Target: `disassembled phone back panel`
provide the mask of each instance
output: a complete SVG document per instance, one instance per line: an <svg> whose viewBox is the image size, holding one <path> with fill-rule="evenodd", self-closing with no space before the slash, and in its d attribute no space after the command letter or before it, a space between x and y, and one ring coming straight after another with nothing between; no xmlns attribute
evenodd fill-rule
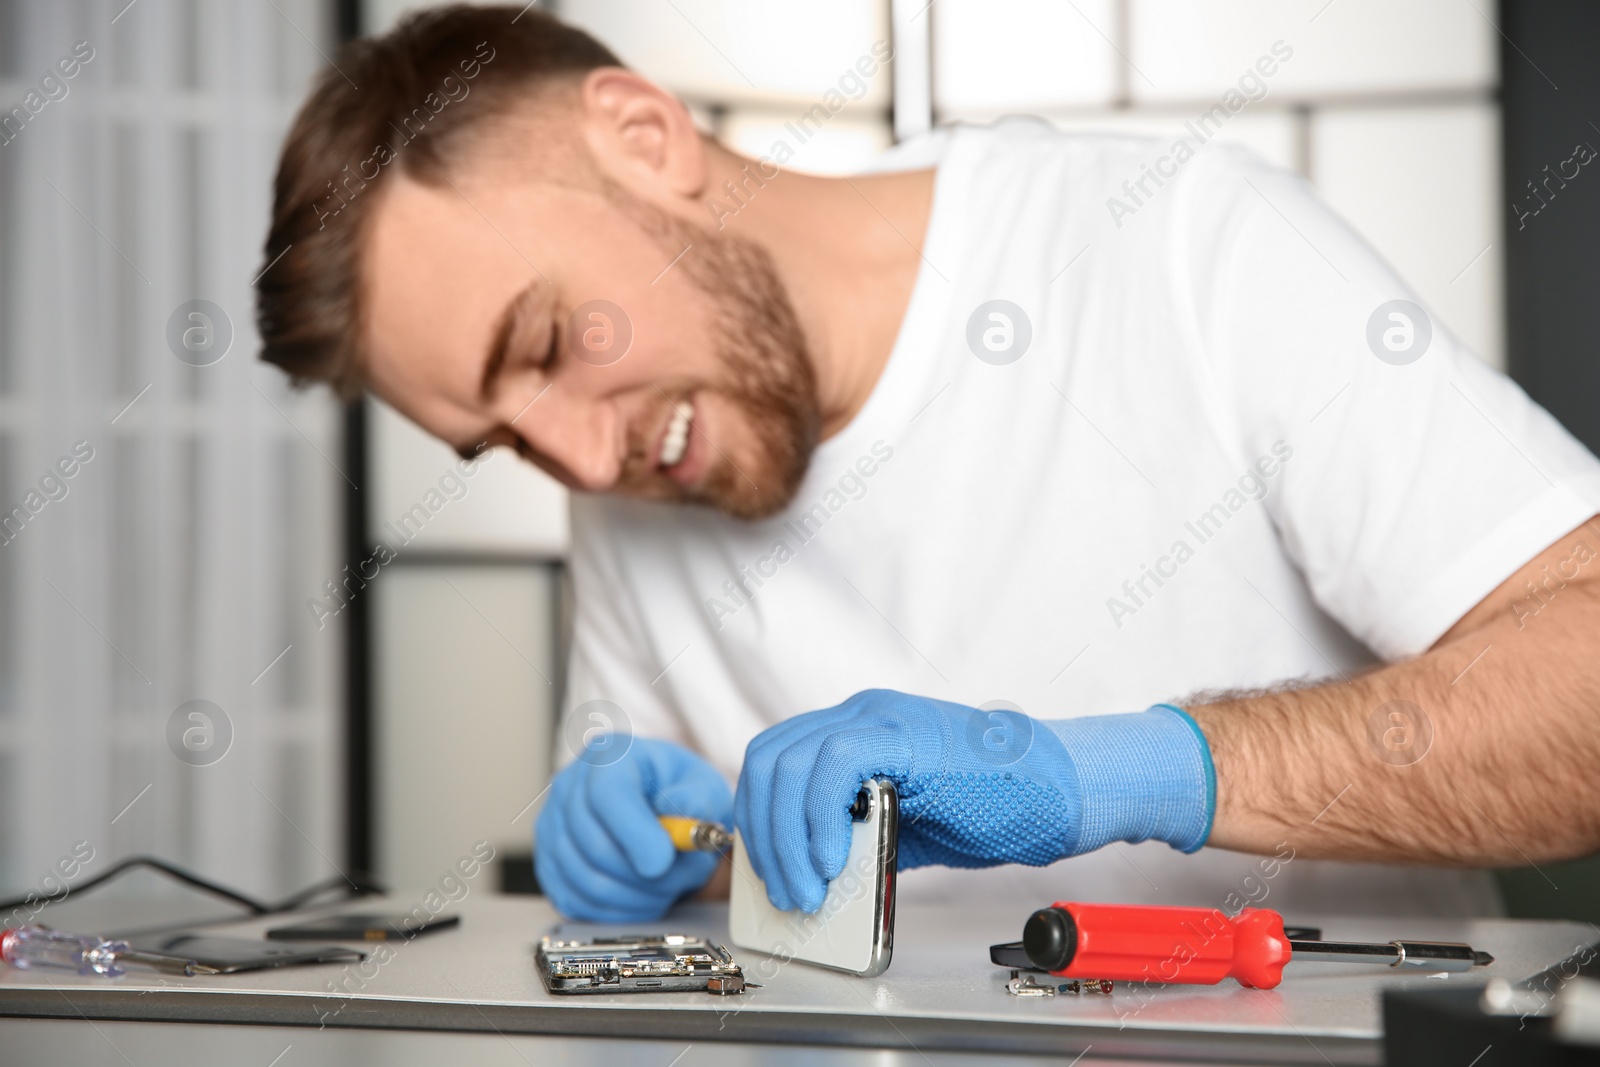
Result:
<svg viewBox="0 0 1600 1067"><path fill-rule="evenodd" d="M745 988L744 972L723 946L683 934L596 939L588 941L543 938L536 949L536 962L547 991L554 994L702 991L723 995L741 993Z"/></svg>
<svg viewBox="0 0 1600 1067"><path fill-rule="evenodd" d="M892 781L875 777L864 784L852 808L851 844L844 870L828 886L825 898L818 912L780 911L771 904L766 889L752 867L740 833L736 829L729 913L730 941L738 948L762 952L785 960L794 959L870 978L888 968L892 954L898 834L898 797Z"/></svg>

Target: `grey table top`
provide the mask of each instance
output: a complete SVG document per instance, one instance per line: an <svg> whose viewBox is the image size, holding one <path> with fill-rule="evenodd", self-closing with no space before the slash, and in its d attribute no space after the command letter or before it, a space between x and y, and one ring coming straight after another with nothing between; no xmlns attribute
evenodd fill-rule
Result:
<svg viewBox="0 0 1600 1067"><path fill-rule="evenodd" d="M1003 990L1010 973L988 962L988 945L1017 938L1024 915L904 906L898 916L893 964L883 976L867 980L735 950L758 989L730 998L698 993L550 996L534 971L531 950L541 935L559 928L574 935L617 930L562 924L543 899L474 894L450 909L463 915L461 927L395 944L385 962L292 968L231 976L185 978L134 972L114 980L0 967L0 1017L427 1030L659 1041L772 1043L945 1052L1108 1055L1236 1063L1378 1063L1381 995L1384 989L1531 977L1597 939L1588 925L1507 920L1387 920L1292 915L1291 921L1321 925L1329 939L1385 941L1399 938L1467 941L1494 954L1496 962L1469 975L1402 974L1383 966L1291 963L1281 986L1271 991L1243 989L1230 980L1214 987L1121 987L1109 996L1016 999ZM726 907L701 903L632 932L677 932L726 939ZM278 919L210 928L220 934L254 937ZM381 902L365 901L344 910L383 910Z"/></svg>

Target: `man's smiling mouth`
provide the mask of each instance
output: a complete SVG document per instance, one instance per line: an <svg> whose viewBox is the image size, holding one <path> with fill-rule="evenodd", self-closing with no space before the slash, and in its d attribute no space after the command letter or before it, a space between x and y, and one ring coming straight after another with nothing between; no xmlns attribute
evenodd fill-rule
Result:
<svg viewBox="0 0 1600 1067"><path fill-rule="evenodd" d="M678 464L685 456L689 441L689 433L694 411L694 405L687 400L678 400L674 406L674 413L665 433L659 455L659 464L662 469L670 468Z"/></svg>

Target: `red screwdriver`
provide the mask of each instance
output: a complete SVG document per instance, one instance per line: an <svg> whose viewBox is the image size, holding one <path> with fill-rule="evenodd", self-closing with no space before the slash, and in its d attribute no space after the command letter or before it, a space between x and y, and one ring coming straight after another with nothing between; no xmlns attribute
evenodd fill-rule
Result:
<svg viewBox="0 0 1600 1067"><path fill-rule="evenodd" d="M991 946L991 960L1001 966L1038 968L1068 978L1212 985L1230 976L1246 987L1269 989L1280 984L1283 966L1292 960L1343 961L1422 967L1437 971L1463 971L1492 962L1493 957L1462 943L1397 940L1385 943L1332 942L1313 937L1287 936L1281 914L1269 909L1245 908L1232 918L1216 908L1119 905L1060 902L1034 913L1025 924L1022 942Z"/></svg>

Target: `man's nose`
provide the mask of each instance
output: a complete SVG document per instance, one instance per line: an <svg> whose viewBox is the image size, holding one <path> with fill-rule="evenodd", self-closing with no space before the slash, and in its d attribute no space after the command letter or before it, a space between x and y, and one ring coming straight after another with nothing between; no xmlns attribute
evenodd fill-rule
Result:
<svg viewBox="0 0 1600 1067"><path fill-rule="evenodd" d="M623 463L622 437L619 433L615 408L609 404L582 403L559 395L559 386L555 386L518 415L511 415L511 429L535 454L557 469L573 487L592 492L601 492L614 487L621 475Z"/></svg>

